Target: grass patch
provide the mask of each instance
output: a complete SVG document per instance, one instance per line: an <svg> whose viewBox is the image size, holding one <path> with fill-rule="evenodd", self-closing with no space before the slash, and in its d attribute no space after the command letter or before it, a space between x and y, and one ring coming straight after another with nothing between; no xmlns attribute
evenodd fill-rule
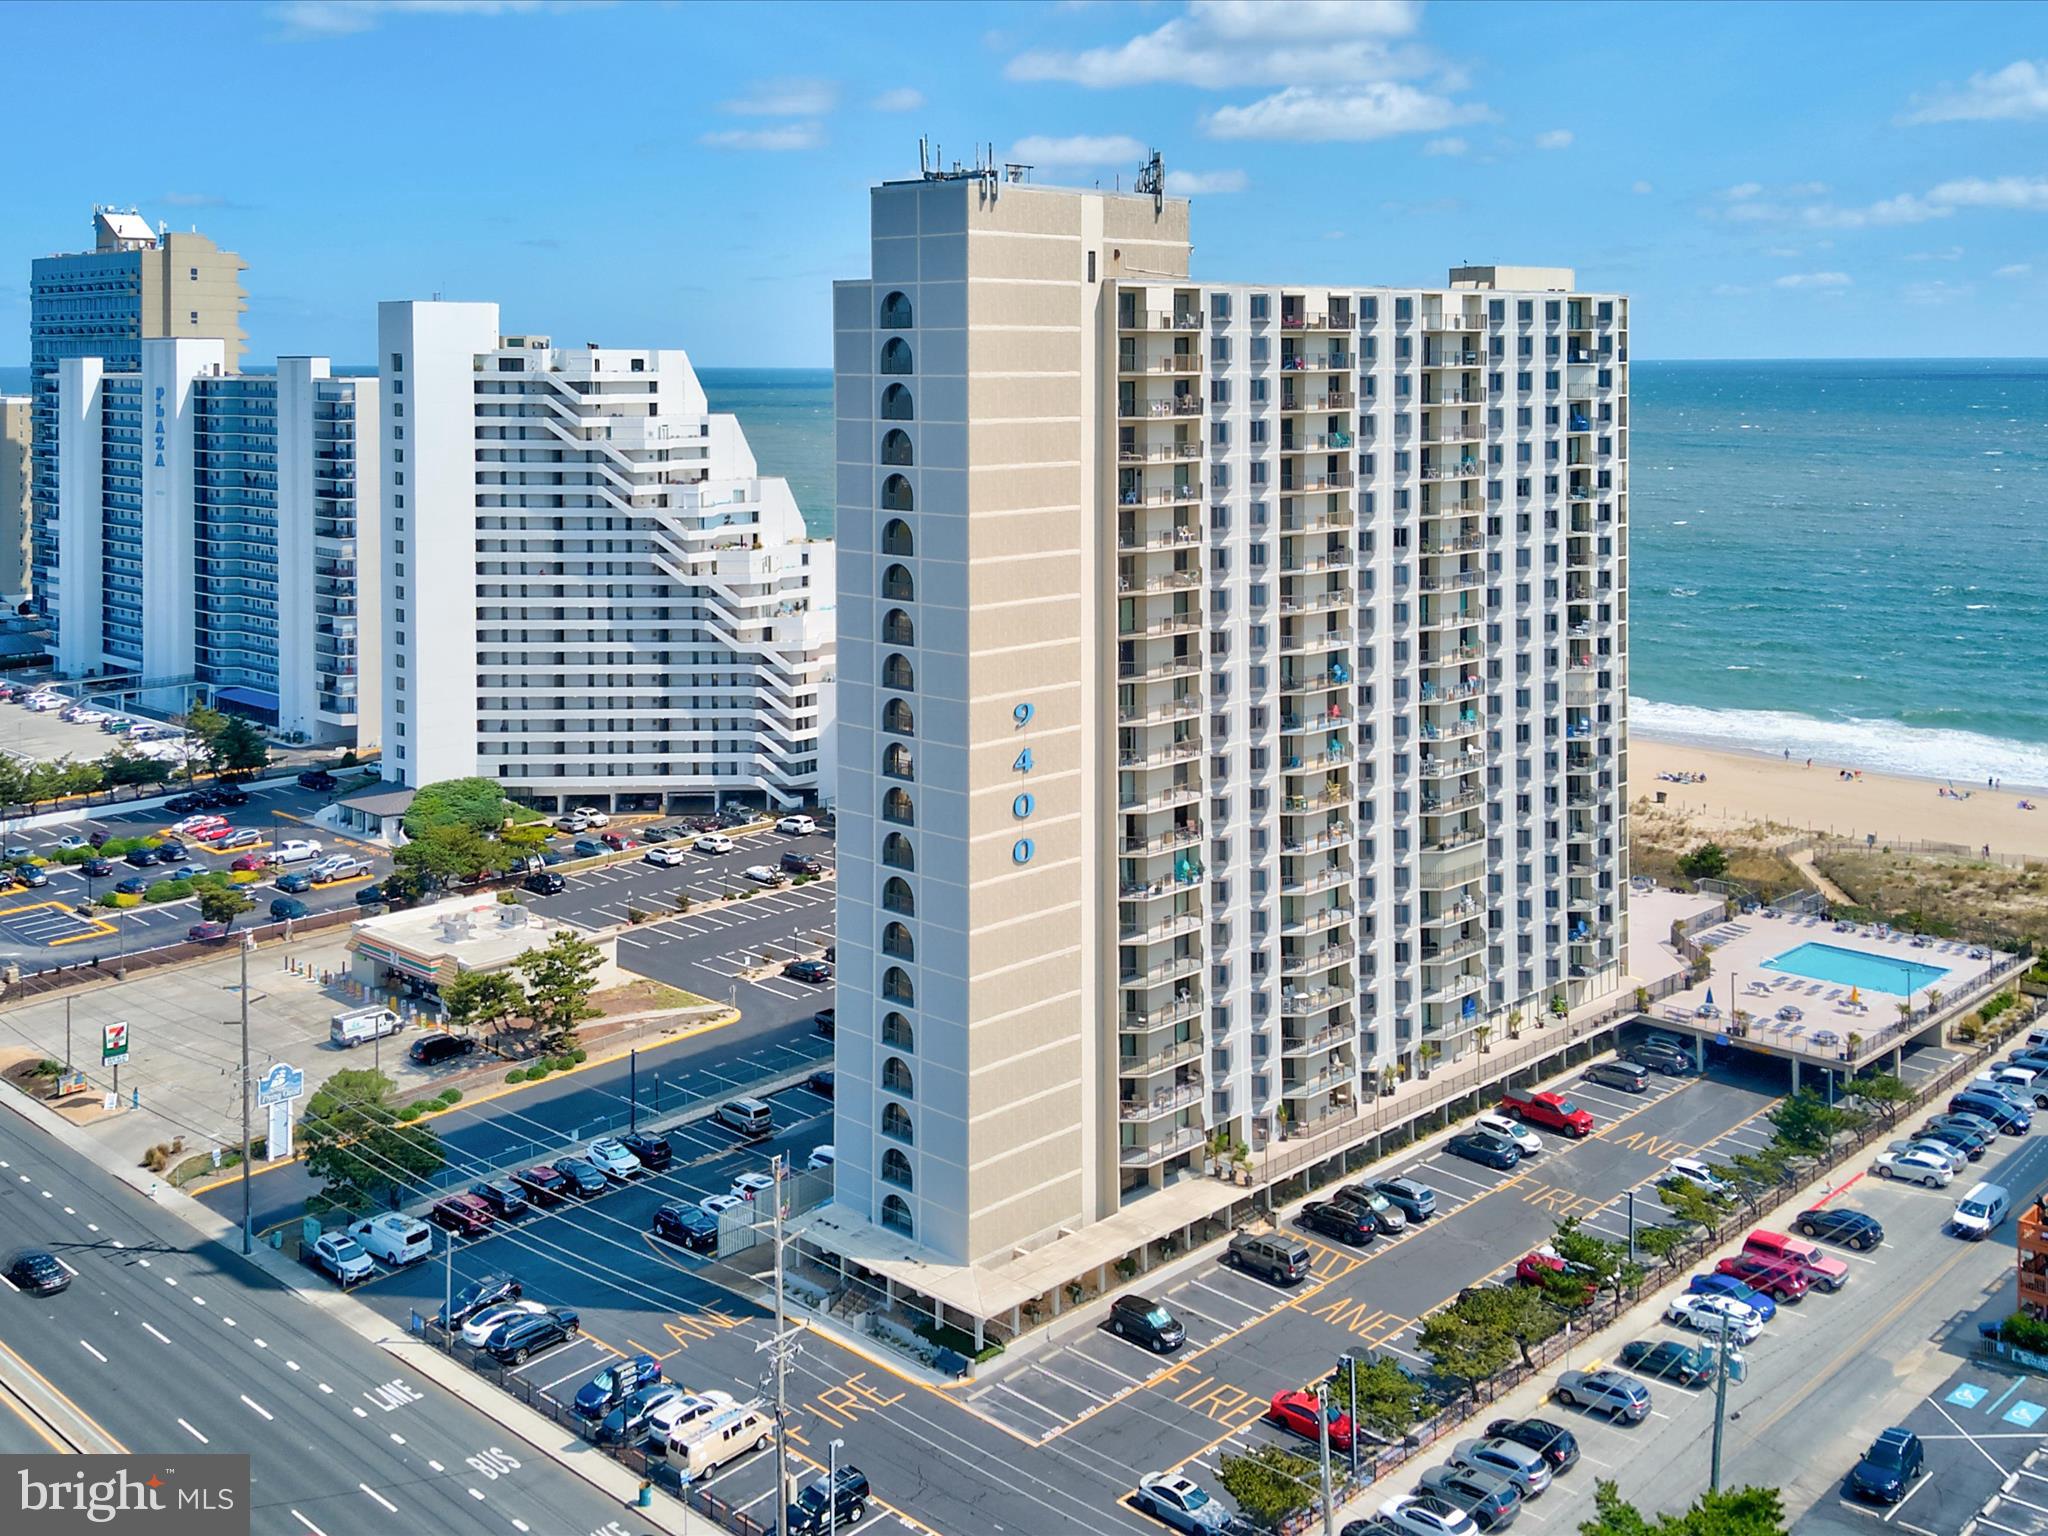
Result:
<svg viewBox="0 0 2048 1536"><path fill-rule="evenodd" d="M680 988L649 979L642 979L593 993L590 1001L607 1015L613 1015L669 1009L708 1007L714 1006L708 999Z"/></svg>
<svg viewBox="0 0 2048 1536"><path fill-rule="evenodd" d="M917 1334L929 1342L979 1362L990 1360L1004 1353L1004 1347L1000 1342L990 1341L977 1351L972 1335L954 1326L920 1323L914 1328Z"/></svg>

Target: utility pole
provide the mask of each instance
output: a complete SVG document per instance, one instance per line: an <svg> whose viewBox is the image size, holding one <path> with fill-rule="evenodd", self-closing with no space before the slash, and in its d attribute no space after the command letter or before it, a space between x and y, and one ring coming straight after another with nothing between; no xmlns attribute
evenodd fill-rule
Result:
<svg viewBox="0 0 2048 1536"><path fill-rule="evenodd" d="M1717 1350L1715 1405L1711 1450L1710 1477L1710 1491L1719 1492L1721 1487L1723 1431L1728 1373L1728 1316L1724 1311L1720 1318L1719 1342Z"/></svg>
<svg viewBox="0 0 2048 1536"><path fill-rule="evenodd" d="M835 1438L828 1443L828 1470L826 1508L826 1536L836 1536L837 1525L836 1510L836 1477L838 1453L843 1446L843 1439Z"/></svg>
<svg viewBox="0 0 2048 1536"><path fill-rule="evenodd" d="M1359 1443L1360 1403L1357 1386L1357 1358L1355 1352L1347 1350L1347 1363L1350 1411L1353 1428L1350 1444L1350 1470L1353 1481L1357 1479L1359 1468Z"/></svg>
<svg viewBox="0 0 2048 1536"><path fill-rule="evenodd" d="M241 1105L242 1138L241 1151L242 1227L242 1251L245 1256L253 1252L253 1232L251 1166L252 1156L248 960L253 937L245 931L240 948L240 987Z"/></svg>
<svg viewBox="0 0 2048 1536"><path fill-rule="evenodd" d="M637 1130L637 1047L629 1049L629 1132Z"/></svg>
<svg viewBox="0 0 2048 1536"><path fill-rule="evenodd" d="M1635 1194L1633 1188L1627 1192L1628 1258L1632 1265L1637 1259L1636 1241L1636 1228L1634 1206Z"/></svg>
<svg viewBox="0 0 2048 1536"><path fill-rule="evenodd" d="M444 1325L444 1341L450 1355L454 1355L455 1324L452 1305L453 1291L452 1277L453 1273L452 1262L455 1245L455 1237L452 1231L444 1234L444 1308L442 1314Z"/></svg>
<svg viewBox="0 0 2048 1536"><path fill-rule="evenodd" d="M1328 1383L1318 1384L1317 1392L1322 1516L1325 1536L1336 1536L1332 1483L1328 1407ZM1354 1416L1354 1442L1356 1421Z"/></svg>
<svg viewBox="0 0 2048 1536"><path fill-rule="evenodd" d="M65 1023L66 1041L64 1067L67 1080L72 1072L72 998L67 995L65 1002Z"/></svg>
<svg viewBox="0 0 2048 1536"><path fill-rule="evenodd" d="M799 1349L786 1325L784 1281L784 1238L783 1227L785 1160L779 1153L771 1164L773 1210L772 1225L775 1333L755 1348L772 1350L772 1383L776 1429L776 1462L778 1513L785 1512L790 1498L786 1381L788 1364Z"/></svg>

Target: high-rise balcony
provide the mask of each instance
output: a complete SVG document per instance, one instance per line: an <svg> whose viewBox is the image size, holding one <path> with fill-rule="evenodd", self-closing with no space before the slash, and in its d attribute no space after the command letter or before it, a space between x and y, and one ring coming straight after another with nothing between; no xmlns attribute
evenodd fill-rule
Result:
<svg viewBox="0 0 2048 1536"><path fill-rule="evenodd" d="M1472 739L1480 735L1486 727L1475 711L1460 715L1451 715L1441 721L1424 720L1418 727L1417 734L1419 740L1432 743L1453 743Z"/></svg>
<svg viewBox="0 0 2048 1536"><path fill-rule="evenodd" d="M1200 1017L1204 1005L1198 988L1182 987L1149 1002L1136 994L1126 996L1118 1021L1119 1033L1138 1037L1148 1057L1153 1053L1170 1053L1191 1042L1163 1042L1149 1038L1160 1031L1169 1030Z"/></svg>
<svg viewBox="0 0 2048 1536"><path fill-rule="evenodd" d="M1340 412L1354 410L1357 403L1355 394L1347 389L1321 389L1307 388L1297 389L1283 388L1281 410L1286 413Z"/></svg>
<svg viewBox="0 0 2048 1536"><path fill-rule="evenodd" d="M1424 892L1448 894L1478 883L1484 877L1486 861L1482 837L1443 851L1424 851L1418 860L1417 887Z"/></svg>
<svg viewBox="0 0 2048 1536"><path fill-rule="evenodd" d="M1147 613L1143 603L1132 605L1138 610L1120 617L1118 632L1120 639L1154 639L1192 633L1201 627L1201 615L1186 606L1176 606L1163 613Z"/></svg>
<svg viewBox="0 0 2048 1536"><path fill-rule="evenodd" d="M1337 729L1352 724L1354 716L1341 702L1318 712L1306 714L1284 713L1281 718L1280 727L1283 736Z"/></svg>
<svg viewBox="0 0 2048 1536"><path fill-rule="evenodd" d="M1284 872L1280 892L1284 898L1305 898L1347 885L1355 878L1355 872L1346 865L1330 859L1315 867L1298 871L1291 877Z"/></svg>
<svg viewBox="0 0 2048 1536"><path fill-rule="evenodd" d="M1483 622L1486 616L1483 608L1428 601L1424 601L1418 627L1426 632L1435 633L1475 628Z"/></svg>
<svg viewBox="0 0 2048 1536"><path fill-rule="evenodd" d="M1348 903L1333 902L1288 916L1288 903L1283 902L1283 915L1279 930L1283 938L1300 939L1323 933L1342 924L1347 924L1356 918L1356 907Z"/></svg>
<svg viewBox="0 0 2048 1536"><path fill-rule="evenodd" d="M1174 351L1150 353L1141 348L1119 351L1118 370L1121 375L1132 377L1152 375L1193 375L1201 372L1201 360L1199 355L1191 351Z"/></svg>
<svg viewBox="0 0 2048 1536"><path fill-rule="evenodd" d="M1460 815L1479 806L1483 800L1483 794L1478 788L1472 787L1441 794L1424 794L1417 806L1423 816L1432 820Z"/></svg>
<svg viewBox="0 0 2048 1536"><path fill-rule="evenodd" d="M1118 328L1123 331L1186 332L1200 330L1203 325L1203 315L1199 308L1188 306L1164 309L1135 306L1119 310Z"/></svg>
<svg viewBox="0 0 2048 1536"><path fill-rule="evenodd" d="M1347 940L1298 950L1282 945L1281 970L1283 975L1305 977L1317 976L1348 963L1356 954L1356 946Z"/></svg>
<svg viewBox="0 0 2048 1536"><path fill-rule="evenodd" d="M1117 1068L1119 1077L1141 1080L1198 1060L1204 1050L1204 1040L1198 1036L1175 1041L1146 1055L1120 1054Z"/></svg>
<svg viewBox="0 0 2048 1536"><path fill-rule="evenodd" d="M1331 1009L1350 1003L1355 995L1350 989L1330 986L1305 988L1282 988L1280 1000L1280 1011L1284 1019L1314 1020ZM1348 1028L1353 1027L1348 1020L1341 1026L1330 1026Z"/></svg>
<svg viewBox="0 0 2048 1536"><path fill-rule="evenodd" d="M1119 924L1118 942L1138 950L1198 932L1203 920L1202 912L1194 910L1175 912L1151 920L1140 920L1133 917L1137 909L1134 905ZM1151 956L1139 955L1139 959L1149 963Z"/></svg>
<svg viewBox="0 0 2048 1536"><path fill-rule="evenodd" d="M1292 454L1348 450L1354 446L1356 436L1350 431L1315 432L1283 430L1280 448L1282 454ZM1285 423L1286 427L1292 428L1293 423Z"/></svg>
<svg viewBox="0 0 2048 1536"><path fill-rule="evenodd" d="M1142 961L1134 955L1123 957L1117 985L1124 988L1158 985L1200 973L1203 961L1199 953L1189 952L1154 958L1148 954Z"/></svg>
<svg viewBox="0 0 2048 1536"><path fill-rule="evenodd" d="M1130 1094L1119 1099L1119 1119L1128 1122L1143 1122L1155 1120L1198 1102L1203 1089L1200 1080L1178 1082L1172 1086L1155 1088L1140 1096Z"/></svg>
<svg viewBox="0 0 2048 1536"><path fill-rule="evenodd" d="M1355 521L1354 511L1348 504L1336 507L1312 508L1303 506L1297 501L1283 500L1281 504L1281 530L1283 535L1312 534L1343 531L1351 528Z"/></svg>
<svg viewBox="0 0 2048 1536"><path fill-rule="evenodd" d="M1188 548L1200 544L1200 533L1192 517L1176 516L1169 519L1151 522L1120 518L1118 529L1118 551L1124 553Z"/></svg>
<svg viewBox="0 0 2048 1536"><path fill-rule="evenodd" d="M1199 737L1176 737L1159 744L1133 742L1119 747L1118 768L1128 770L1163 768L1194 761L1203 750Z"/></svg>
<svg viewBox="0 0 2048 1536"><path fill-rule="evenodd" d="M1199 695L1183 688L1165 696L1132 701L1120 701L1117 717L1118 724L1124 726L1145 726L1160 725L1197 718L1201 710Z"/></svg>
<svg viewBox="0 0 2048 1536"><path fill-rule="evenodd" d="M1197 675L1201 669L1200 656L1192 651L1184 651L1161 657L1142 656L1119 661L1118 677L1121 682L1155 681Z"/></svg>
<svg viewBox="0 0 2048 1536"><path fill-rule="evenodd" d="M1423 945L1419 955L1422 965L1430 967L1445 967L1456 966L1482 953L1487 946L1488 940L1483 934L1449 935L1438 946Z"/></svg>
<svg viewBox="0 0 2048 1536"><path fill-rule="evenodd" d="M1291 544L1283 546L1283 557L1279 570L1283 578L1310 576L1325 574L1348 574L1354 563L1351 552L1345 548L1322 548L1314 553L1289 553L1301 547Z"/></svg>
<svg viewBox="0 0 2048 1536"><path fill-rule="evenodd" d="M1283 596L1277 606L1277 612L1285 618L1305 618L1314 615L1332 613L1355 606L1355 592L1346 584L1329 583L1318 591L1305 592L1290 596ZM1308 582L1304 579L1299 585L1307 586Z"/></svg>
<svg viewBox="0 0 2048 1536"><path fill-rule="evenodd" d="M1348 845L1355 841L1355 827L1349 820L1334 814L1332 808L1340 802L1332 800L1325 803L1312 812L1296 813L1283 809L1283 858L1312 855ZM1306 822L1310 830L1299 830ZM1291 836L1288 829L1296 829Z"/></svg>
<svg viewBox="0 0 2048 1536"><path fill-rule="evenodd" d="M1142 444L1132 441L1123 443L1118 450L1119 465L1169 465L1200 460L1203 448L1198 440L1178 435L1168 441ZM1184 432L1185 428L1175 427L1176 434Z"/></svg>
<svg viewBox="0 0 2048 1536"><path fill-rule="evenodd" d="M1178 1128L1162 1138L1140 1145L1123 1145L1119 1151L1119 1162L1125 1166L1150 1166L1193 1151L1203 1144L1205 1133L1201 1127L1191 1125Z"/></svg>

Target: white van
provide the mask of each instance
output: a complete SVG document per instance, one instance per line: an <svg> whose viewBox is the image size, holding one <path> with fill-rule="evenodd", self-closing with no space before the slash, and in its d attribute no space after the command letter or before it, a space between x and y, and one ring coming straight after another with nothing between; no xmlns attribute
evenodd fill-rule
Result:
<svg viewBox="0 0 2048 1536"><path fill-rule="evenodd" d="M659 1404L648 1417L647 1426L649 1436L677 1448L688 1441L698 1426L711 1417L737 1404L732 1394L719 1390L709 1390L702 1392L687 1392Z"/></svg>
<svg viewBox="0 0 2048 1536"><path fill-rule="evenodd" d="M2009 1197L2005 1187L1987 1182L1980 1182L1972 1187L1957 1204L1951 1221L1959 1235L1972 1239L1980 1239L1990 1234L2003 1220L2009 1211Z"/></svg>
<svg viewBox="0 0 2048 1536"><path fill-rule="evenodd" d="M670 1453L684 1479L703 1479L730 1461L766 1446L773 1428L767 1414L756 1405L737 1405L682 1426L670 1439Z"/></svg>
<svg viewBox="0 0 2048 1536"><path fill-rule="evenodd" d="M405 1023L398 1014L387 1008L373 1006L350 1010L333 1016L330 1025L330 1043L341 1048L348 1048L402 1032Z"/></svg>
<svg viewBox="0 0 2048 1536"><path fill-rule="evenodd" d="M424 1223L401 1214L394 1213L378 1216L351 1226L349 1232L371 1255L393 1266L402 1266L427 1258L432 1252L431 1231Z"/></svg>
<svg viewBox="0 0 2048 1536"><path fill-rule="evenodd" d="M832 1144L823 1144L812 1149L806 1165L808 1171L830 1170L836 1166L836 1147Z"/></svg>

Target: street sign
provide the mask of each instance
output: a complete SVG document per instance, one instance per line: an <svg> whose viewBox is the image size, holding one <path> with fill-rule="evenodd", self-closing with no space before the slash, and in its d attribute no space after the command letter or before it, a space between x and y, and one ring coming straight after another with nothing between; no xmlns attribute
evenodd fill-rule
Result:
<svg viewBox="0 0 2048 1536"><path fill-rule="evenodd" d="M276 1063L258 1080L256 1101L259 1107L268 1107L285 1103L302 1095L304 1086L304 1072L283 1063Z"/></svg>
<svg viewBox="0 0 2048 1536"><path fill-rule="evenodd" d="M103 1026L102 1039L102 1065L112 1064L123 1060L128 1056L129 1042L128 1034L129 1028L127 1021L110 1021Z"/></svg>
<svg viewBox="0 0 2048 1536"><path fill-rule="evenodd" d="M269 1123L264 1156L270 1159L287 1158L292 1155L292 1139L293 1129L292 1104L289 1098L272 1103L269 1107Z"/></svg>

